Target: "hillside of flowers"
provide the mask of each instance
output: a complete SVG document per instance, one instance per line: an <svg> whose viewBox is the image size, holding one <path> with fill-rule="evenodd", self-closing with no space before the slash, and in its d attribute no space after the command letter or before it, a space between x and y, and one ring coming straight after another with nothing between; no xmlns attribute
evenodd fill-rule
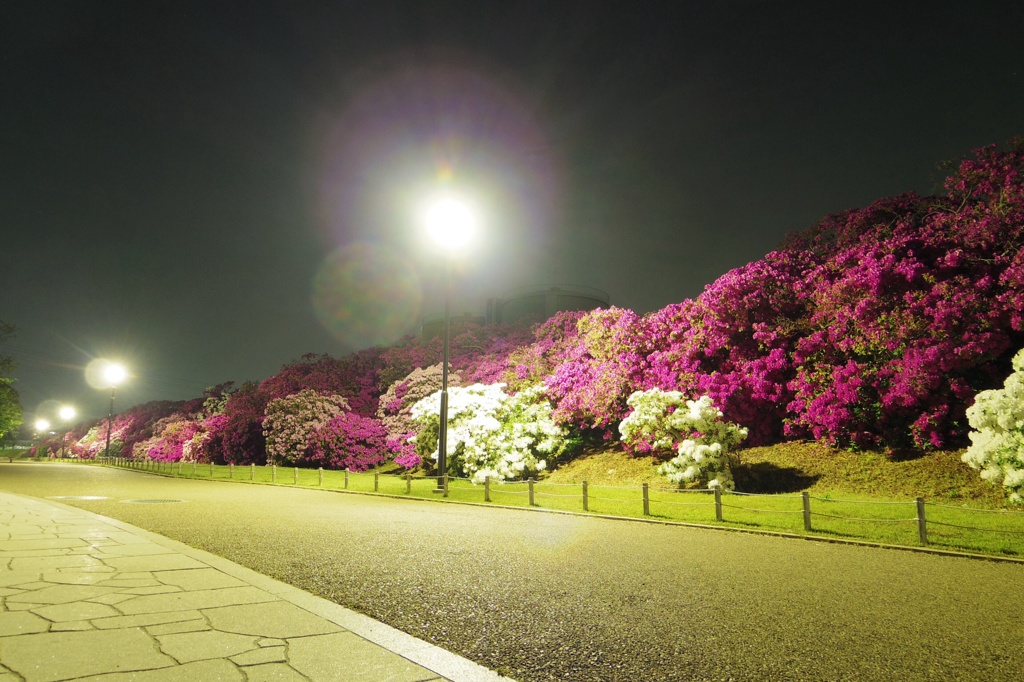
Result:
<svg viewBox="0 0 1024 682"><path fill-rule="evenodd" d="M900 195L827 217L809 230L793 234L764 258L724 274L696 297L645 315L617 308L559 314L533 327L459 327L452 340L451 403L457 406L448 441L454 475L510 478L537 473L570 456L585 442L620 441L628 451L663 456L675 481L725 481L726 453L736 447L811 438L839 447L925 450L966 446L970 429L966 413L979 392L1000 387L1012 371L1011 360L1024 343L1024 143L977 150L946 179L943 196ZM429 470L436 453L441 341L409 338L393 346L367 349L344 357L307 356L261 382L219 386L192 402L143 404L118 415L110 426L113 446L122 457L365 469L389 462ZM95 457L105 447L106 419L69 434L68 448L78 457ZM660 417L633 417L643 404ZM691 409L689 421L671 415ZM702 458L716 462L701 470ZM711 443L710 432L725 434ZM60 442L44 445L53 453Z"/></svg>

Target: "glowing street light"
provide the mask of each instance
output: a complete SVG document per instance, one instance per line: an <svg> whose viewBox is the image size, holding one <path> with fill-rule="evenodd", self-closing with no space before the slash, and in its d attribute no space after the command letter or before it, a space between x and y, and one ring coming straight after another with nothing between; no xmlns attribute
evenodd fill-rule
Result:
<svg viewBox="0 0 1024 682"><path fill-rule="evenodd" d="M106 437L105 454L105 458L109 458L110 442L114 409L114 405L117 386L123 382L127 377L127 371L122 365L112 362L107 364L103 371L103 377L111 389L110 400L110 404L108 416L108 427Z"/></svg>
<svg viewBox="0 0 1024 682"><path fill-rule="evenodd" d="M451 266L453 257L467 246L476 231L476 218L471 208L466 203L451 195L438 197L424 207L423 221L429 237L446 253L442 386L440 405L438 453L438 492L443 492L447 466L448 388L451 287Z"/></svg>
<svg viewBox="0 0 1024 682"><path fill-rule="evenodd" d="M43 436L49 432L50 427L50 423L48 420L40 418L35 421L34 425L37 435Z"/></svg>
<svg viewBox="0 0 1024 682"><path fill-rule="evenodd" d="M60 459L64 459L67 434L67 426L77 415L77 411L73 406L67 405L62 405L58 411L58 415L63 423L65 424L65 429L62 435L62 438L60 454Z"/></svg>

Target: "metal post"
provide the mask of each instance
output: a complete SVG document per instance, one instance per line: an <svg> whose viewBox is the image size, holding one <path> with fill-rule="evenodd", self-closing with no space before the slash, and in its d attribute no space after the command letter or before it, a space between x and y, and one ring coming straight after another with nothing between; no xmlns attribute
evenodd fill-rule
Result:
<svg viewBox="0 0 1024 682"><path fill-rule="evenodd" d="M374 472L374 492L378 492L379 490L379 474L378 472Z"/></svg>
<svg viewBox="0 0 1024 682"><path fill-rule="evenodd" d="M277 470L276 464L275 464L273 465L272 466L272 482L275 483L277 482L277 474L276 470Z"/></svg>
<svg viewBox="0 0 1024 682"><path fill-rule="evenodd" d="M255 463L251 463L250 480L254 482L255 472Z"/></svg>
<svg viewBox="0 0 1024 682"><path fill-rule="evenodd" d="M534 501L535 497L534 492L534 479L530 478L528 481L528 494L529 506L536 506Z"/></svg>
<svg viewBox="0 0 1024 682"><path fill-rule="evenodd" d="M412 478L410 474L407 473L405 479L406 477L406 492L407 494L411 494L411 482Z"/></svg>
<svg viewBox="0 0 1024 682"><path fill-rule="evenodd" d="M804 491L801 496L802 497L803 515L804 527L805 531L812 531L810 497L808 492Z"/></svg>
<svg viewBox="0 0 1024 682"><path fill-rule="evenodd" d="M582 491L583 511L589 511L588 496L588 483L584 480L582 483Z"/></svg>
<svg viewBox="0 0 1024 682"><path fill-rule="evenodd" d="M107 433L106 436L105 457L109 457L111 432L112 428L112 421L116 391L116 386L111 386L111 390L110 405L108 415Z"/></svg>
<svg viewBox="0 0 1024 682"><path fill-rule="evenodd" d="M293 483L294 485L298 485L298 467L295 467L294 470Z"/></svg>
<svg viewBox="0 0 1024 682"><path fill-rule="evenodd" d="M444 477L447 473L447 438L448 416L448 378L450 326L451 272L451 257L449 256L446 263L445 286L445 301L442 372L442 388L440 400L438 457L438 487L446 490Z"/></svg>
<svg viewBox="0 0 1024 682"><path fill-rule="evenodd" d="M723 512L722 507L721 488L716 486L714 489L715 506L716 516L716 521L721 522L723 521Z"/></svg>
<svg viewBox="0 0 1024 682"><path fill-rule="evenodd" d="M922 497L916 498L917 515L919 538L922 545L927 545L928 543L925 512L925 503Z"/></svg>
<svg viewBox="0 0 1024 682"><path fill-rule="evenodd" d="M490 493L490 476L486 476L484 483L484 502L491 502Z"/></svg>
<svg viewBox="0 0 1024 682"><path fill-rule="evenodd" d="M233 480L233 463L229 463L229 478Z"/></svg>
<svg viewBox="0 0 1024 682"><path fill-rule="evenodd" d="M649 491L649 484L647 483L642 484L643 508L643 516L650 516Z"/></svg>
<svg viewBox="0 0 1024 682"><path fill-rule="evenodd" d="M319 486L322 487L323 485L323 469L322 467L318 467Z"/></svg>
<svg viewBox="0 0 1024 682"><path fill-rule="evenodd" d="M211 461L209 466L210 470L210 478L212 479L214 476L214 463Z"/></svg>
<svg viewBox="0 0 1024 682"><path fill-rule="evenodd" d="M446 499L448 497L449 485L449 478L446 473L443 477L443 495Z"/></svg>
<svg viewBox="0 0 1024 682"><path fill-rule="evenodd" d="M348 490L349 484L349 470L350 469L346 468L344 474L344 488Z"/></svg>

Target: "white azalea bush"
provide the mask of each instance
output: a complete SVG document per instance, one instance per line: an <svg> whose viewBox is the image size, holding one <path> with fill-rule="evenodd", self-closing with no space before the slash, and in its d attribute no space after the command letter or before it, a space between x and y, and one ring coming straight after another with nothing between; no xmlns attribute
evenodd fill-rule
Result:
<svg viewBox="0 0 1024 682"><path fill-rule="evenodd" d="M1012 360L1013 371L1004 383L1004 388L984 391L977 394L974 404L965 411L972 430L969 435L971 444L962 457L963 462L980 471L981 477L997 485L1002 484L1009 493L1009 500L1015 504L1024 504L1024 350L1020 350Z"/></svg>
<svg viewBox="0 0 1024 682"><path fill-rule="evenodd" d="M468 387L449 387L447 451L449 473L468 476L474 483L483 483L487 477L497 480L517 479L546 469L549 461L562 455L572 443L564 429L555 423L551 416L552 408L541 385L529 387L514 395L506 394L503 383L486 385L477 383ZM440 390L416 402L411 408L411 418L421 429L411 440L417 444L421 457L437 462L440 402Z"/></svg>
<svg viewBox="0 0 1024 682"><path fill-rule="evenodd" d="M696 400L688 400L681 392L655 389L633 392L626 401L633 411L619 424L621 442L634 451L659 455L676 453L674 457L660 466L658 471L673 483L680 485L692 483L713 488L734 489L731 469L733 449L747 437L747 429L722 419L723 415L706 395Z"/></svg>

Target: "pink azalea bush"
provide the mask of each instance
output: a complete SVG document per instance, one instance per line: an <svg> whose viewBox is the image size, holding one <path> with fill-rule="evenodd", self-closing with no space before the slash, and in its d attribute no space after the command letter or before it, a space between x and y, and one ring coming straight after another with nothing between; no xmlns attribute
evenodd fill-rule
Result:
<svg viewBox="0 0 1024 682"><path fill-rule="evenodd" d="M555 404L554 417L559 422L579 429L596 431L608 438L612 437L614 425L626 414L626 398L632 392L631 383L640 359L637 353L639 317L631 310L614 308L598 309L581 315L576 322L577 334L573 344L560 353L552 373L545 378L544 383L548 394Z"/></svg>
<svg viewBox="0 0 1024 682"><path fill-rule="evenodd" d="M331 420L349 409L348 401L344 397L334 394L322 394L312 389L305 389L292 395L272 400L267 405L263 426L266 440L267 464L294 464L304 457L308 441L313 434Z"/></svg>
<svg viewBox="0 0 1024 682"><path fill-rule="evenodd" d="M348 469L361 472L385 463L391 458L386 445L387 433L383 424L377 419L363 416L353 412L346 411L338 414L316 429L309 435L303 455L295 463L301 466L311 466L335 469Z"/></svg>

